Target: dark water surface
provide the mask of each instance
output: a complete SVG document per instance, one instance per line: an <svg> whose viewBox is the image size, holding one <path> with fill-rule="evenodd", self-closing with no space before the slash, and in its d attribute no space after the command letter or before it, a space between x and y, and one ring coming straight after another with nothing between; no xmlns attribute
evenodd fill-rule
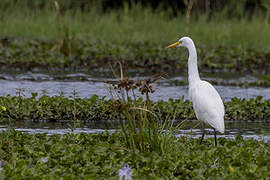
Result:
<svg viewBox="0 0 270 180"><path fill-rule="evenodd" d="M111 133L115 131L119 130L119 126L117 124L105 123L101 123L93 122L81 124L76 128L72 131L70 127L72 127L72 122L71 124L65 123L48 123L42 122L38 123L30 122L19 122L14 125L16 130L28 133L46 133L49 135L57 134L76 133L99 133L107 131ZM244 139L248 139L252 138L257 140L266 142L270 144L270 122L265 123L261 122L226 122L225 125L226 129L224 134L219 134L218 137L223 137L227 138L234 139L236 135L242 135ZM198 121L188 121L183 123L179 131L178 132L177 136L187 136L195 138L199 138L201 136L202 132L200 128L200 125ZM206 129L207 134L206 137L213 137L213 130L209 128L210 129ZM0 127L0 131L7 131L7 125L2 124Z"/></svg>
<svg viewBox="0 0 270 180"><path fill-rule="evenodd" d="M101 75L92 75L80 73L68 74L60 74L52 75L36 73L11 74L0 74L0 88L1 86L0 96L5 96L9 94L13 96L19 93L25 97L30 97L32 92L36 92L40 95L45 94L50 96L54 96L63 93L65 97L72 97L76 90L76 97L87 98L95 94L101 97L105 96L109 97L108 88L108 84L104 83L106 81L117 81L117 79L108 78ZM174 81L185 81L187 77L181 76L171 76L160 80L155 86L155 93L151 94L151 99L155 101L160 100L167 100L170 98L177 99L181 96L188 100L188 86L175 85ZM225 101L227 101L234 97L243 98L253 98L257 96L262 96L266 99L270 99L270 88L258 87L249 87L227 86L220 86L215 86L215 87ZM209 80L224 81L230 83L239 82L237 83L243 82L241 83L256 81L256 77L248 76L232 77L224 75L221 77L213 77L213 75L208 75L203 78ZM143 79L148 77L134 78L137 79Z"/></svg>

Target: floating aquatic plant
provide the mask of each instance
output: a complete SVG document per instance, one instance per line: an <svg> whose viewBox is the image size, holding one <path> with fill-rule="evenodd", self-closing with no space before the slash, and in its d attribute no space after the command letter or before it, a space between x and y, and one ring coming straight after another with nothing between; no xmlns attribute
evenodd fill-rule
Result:
<svg viewBox="0 0 270 180"><path fill-rule="evenodd" d="M124 109L133 107L126 104L115 99L107 100L103 97L101 98L95 95L89 98L67 98L62 95L52 97L44 95L37 98L38 94L34 93L32 97L26 98L15 96L0 97L0 103L6 107L6 111L3 111L0 107L0 120L8 121L9 119L13 121L49 121L53 122L58 121L78 121L78 122L97 121L104 122L109 121L123 120L124 116L119 116L119 111ZM236 121L269 121L270 117L270 100L264 99L261 97L256 97L258 98L244 99L234 98L227 102L225 102L225 110L226 108L225 120ZM168 101L160 100L156 102L150 101L151 111L153 113L161 120L170 119L174 119L179 121L195 119L195 115L190 101L180 98L178 99L168 99ZM141 98L136 97L136 101L130 99L130 103L137 105L140 107L144 107L145 101Z"/></svg>
<svg viewBox="0 0 270 180"><path fill-rule="evenodd" d="M220 146L216 147L212 146L214 138L207 138L204 144L199 145L199 139L187 137L180 137L174 140L171 144L170 151L162 154L157 150L150 152L142 152L130 150L126 148L124 136L119 132L112 133L86 134L87 133L57 135L35 134L23 133L18 131L0 132L0 151L3 170L0 171L0 179L33 179L119 179L119 171L121 168L120 174L132 174L132 179L220 179L221 177L225 179L267 179L270 175L270 144L252 139L244 140L240 135L233 139L220 138ZM123 166L122 162L128 163L130 168ZM40 160L45 157L47 158L46 164Z"/></svg>

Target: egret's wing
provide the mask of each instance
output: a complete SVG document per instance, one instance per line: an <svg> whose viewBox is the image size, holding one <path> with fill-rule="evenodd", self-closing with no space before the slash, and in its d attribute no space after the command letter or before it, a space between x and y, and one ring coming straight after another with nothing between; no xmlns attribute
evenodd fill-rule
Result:
<svg viewBox="0 0 270 180"><path fill-rule="evenodd" d="M224 106L220 96L213 86L209 83L205 81L199 81L199 82L190 87L189 91L190 97L193 103L193 107L197 118L207 123L218 130L219 131L224 131Z"/></svg>

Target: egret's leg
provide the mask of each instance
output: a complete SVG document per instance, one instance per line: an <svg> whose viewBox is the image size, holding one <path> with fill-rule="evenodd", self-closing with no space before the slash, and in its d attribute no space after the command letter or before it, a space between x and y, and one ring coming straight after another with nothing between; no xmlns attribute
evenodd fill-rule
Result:
<svg viewBox="0 0 270 180"><path fill-rule="evenodd" d="M203 122L202 127L202 129L203 133L200 140L200 144L201 144L204 138L205 132L205 126Z"/></svg>
<svg viewBox="0 0 270 180"><path fill-rule="evenodd" d="M214 129L215 142L215 146L217 146L217 141L216 134L216 130Z"/></svg>

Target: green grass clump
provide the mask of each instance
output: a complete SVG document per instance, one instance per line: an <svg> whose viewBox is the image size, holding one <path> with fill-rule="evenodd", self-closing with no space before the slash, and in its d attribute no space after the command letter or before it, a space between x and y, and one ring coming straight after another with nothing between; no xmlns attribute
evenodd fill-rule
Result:
<svg viewBox="0 0 270 180"><path fill-rule="evenodd" d="M0 132L0 150L2 166L0 173L0 177L4 179L56 179L60 178L65 179L118 179L118 170L126 163L131 167L133 179L267 179L270 175L270 145L254 140L244 140L239 136L234 140L219 138L219 146L213 146L213 139L209 138L201 145L199 145L199 139L184 137L178 139L174 138L171 149L165 153L154 150L150 152L136 152L126 149L123 136L118 132L111 134L107 133L95 134L71 134L59 135L33 134L23 133L16 131Z"/></svg>
<svg viewBox="0 0 270 180"><path fill-rule="evenodd" d="M88 121L96 121L125 120L126 118L122 113L120 106L116 105L114 100L106 100L97 96L93 96L90 98L66 98L62 96L58 96L50 97L45 95L37 98L37 94L33 94L33 96L29 98L24 98L20 96L14 96L0 97L0 106L6 107L6 111L1 110L0 119L4 121L10 119L14 121L49 121L53 122L58 121L76 121L78 120L87 122ZM244 99L233 98L231 101L225 102L225 120L240 121L269 121L270 117L270 100L265 100L260 97L252 98L248 100ZM196 119L191 102L182 98L174 100L172 99L165 101L150 102L151 110L159 120L174 119L179 121ZM135 104L141 107L144 107L145 101L140 97Z"/></svg>

